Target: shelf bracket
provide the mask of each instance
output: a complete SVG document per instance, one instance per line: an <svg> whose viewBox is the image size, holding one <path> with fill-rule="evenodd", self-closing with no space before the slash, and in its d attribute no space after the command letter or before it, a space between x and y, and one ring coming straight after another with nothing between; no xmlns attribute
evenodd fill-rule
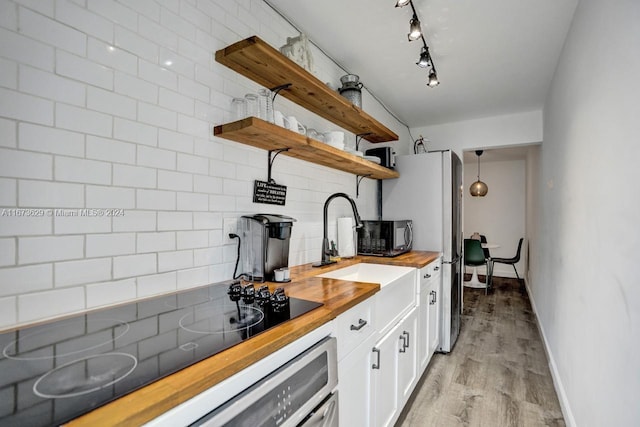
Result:
<svg viewBox="0 0 640 427"><path fill-rule="evenodd" d="M286 83L272 88L269 89L273 92L273 96L272 101L274 102L276 97L282 89L287 89L293 85L290 83Z"/></svg>
<svg viewBox="0 0 640 427"><path fill-rule="evenodd" d="M369 177L373 174L367 174L363 175L356 175L356 198L360 197L359 196L359 187L362 180L367 177Z"/></svg>
<svg viewBox="0 0 640 427"><path fill-rule="evenodd" d="M281 148L283 149L269 150L268 153L268 182L271 183L276 183L274 182L276 181L271 178L272 166L274 161L278 154L282 153L283 152L289 151L289 148ZM272 158L272 153L276 153L273 156Z"/></svg>
<svg viewBox="0 0 640 427"><path fill-rule="evenodd" d="M355 150L358 151L359 144L361 141L363 137L373 134L371 132L367 132L367 133L358 134L356 135L356 139Z"/></svg>

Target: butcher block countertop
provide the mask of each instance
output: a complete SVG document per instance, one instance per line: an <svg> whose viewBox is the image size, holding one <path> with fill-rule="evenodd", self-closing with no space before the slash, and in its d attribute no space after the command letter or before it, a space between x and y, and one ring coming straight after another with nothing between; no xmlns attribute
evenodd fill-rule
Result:
<svg viewBox="0 0 640 427"><path fill-rule="evenodd" d="M69 422L67 426L94 426L98 425L127 426L143 424L202 392L312 331L378 292L380 288L379 284L357 282L315 277L314 276L362 262L421 268L441 256L438 252L412 251L393 258L363 256L342 260L332 265L315 268L308 264L291 267L291 283L269 283L270 288L284 287L288 296L324 303L324 305L303 315L264 332L250 339L118 399Z"/></svg>

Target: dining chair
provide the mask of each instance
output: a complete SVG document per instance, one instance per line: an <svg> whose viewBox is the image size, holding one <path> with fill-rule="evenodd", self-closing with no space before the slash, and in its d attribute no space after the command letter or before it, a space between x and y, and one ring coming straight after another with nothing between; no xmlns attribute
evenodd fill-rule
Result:
<svg viewBox="0 0 640 427"><path fill-rule="evenodd" d="M485 258L482 246L480 240L472 239L464 239L464 266L476 267L486 265L487 271L485 293L486 294L491 285L491 263Z"/></svg>
<svg viewBox="0 0 640 427"><path fill-rule="evenodd" d="M493 270L493 264L498 263L504 264L508 264L512 265L517 277L519 283L520 282L520 278L515 265L520 259L521 253L521 249L524 239L520 237L519 241L516 254L513 258L491 258L491 265L492 265L491 269Z"/></svg>

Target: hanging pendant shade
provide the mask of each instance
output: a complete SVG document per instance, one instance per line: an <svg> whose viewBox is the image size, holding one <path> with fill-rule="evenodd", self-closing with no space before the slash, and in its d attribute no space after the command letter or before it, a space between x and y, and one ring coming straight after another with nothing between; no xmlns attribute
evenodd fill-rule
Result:
<svg viewBox="0 0 640 427"><path fill-rule="evenodd" d="M485 183L480 180L480 157L484 152L481 150L476 150L476 154L478 158L478 171L477 180L471 185L469 189L471 196L478 197L485 197L488 192L488 187Z"/></svg>

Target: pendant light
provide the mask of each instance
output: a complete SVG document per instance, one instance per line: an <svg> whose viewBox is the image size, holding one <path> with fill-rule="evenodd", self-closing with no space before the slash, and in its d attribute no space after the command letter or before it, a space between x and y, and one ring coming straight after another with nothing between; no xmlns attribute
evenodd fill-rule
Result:
<svg viewBox="0 0 640 427"><path fill-rule="evenodd" d="M477 181L472 184L469 189L471 196L478 197L485 197L488 192L488 187L485 183L480 180L480 157L483 153L483 150L476 150L475 152L478 158L478 170Z"/></svg>

